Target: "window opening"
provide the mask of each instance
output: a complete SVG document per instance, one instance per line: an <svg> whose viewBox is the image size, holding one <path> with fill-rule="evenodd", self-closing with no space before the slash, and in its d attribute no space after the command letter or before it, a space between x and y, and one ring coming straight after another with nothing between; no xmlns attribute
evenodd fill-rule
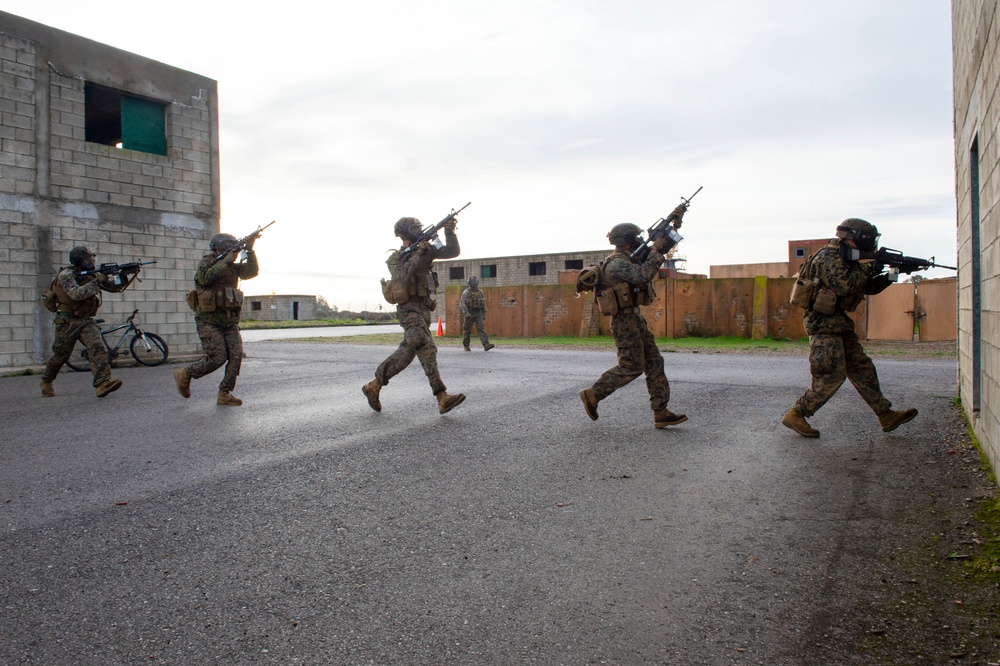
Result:
<svg viewBox="0 0 1000 666"><path fill-rule="evenodd" d="M449 280L463 280L465 277L465 270L464 266L449 267Z"/></svg>
<svg viewBox="0 0 1000 666"><path fill-rule="evenodd" d="M112 88L85 82L85 141L159 155L166 155L166 105L160 102L134 96Z"/></svg>
<svg viewBox="0 0 1000 666"><path fill-rule="evenodd" d="M565 270L583 270L583 259L571 259L565 261Z"/></svg>
<svg viewBox="0 0 1000 666"><path fill-rule="evenodd" d="M534 276L542 276L546 275L546 262L529 262L529 275Z"/></svg>
<svg viewBox="0 0 1000 666"><path fill-rule="evenodd" d="M497 274L496 269L496 265L482 265L480 278L495 278Z"/></svg>

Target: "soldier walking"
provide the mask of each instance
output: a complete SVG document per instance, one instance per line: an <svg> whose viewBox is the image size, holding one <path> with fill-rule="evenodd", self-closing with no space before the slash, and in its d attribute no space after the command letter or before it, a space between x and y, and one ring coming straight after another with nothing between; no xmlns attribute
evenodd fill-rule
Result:
<svg viewBox="0 0 1000 666"><path fill-rule="evenodd" d="M890 276L880 273L883 267L853 260L851 250L875 252L880 234L875 226L862 219L850 218L837 227L837 235L812 258L807 279L818 280L817 291L803 317L804 325L809 336L811 385L784 416L780 422L804 437L817 438L820 434L806 419L816 413L837 391L845 380L849 380L876 415L883 431L889 432L913 419L918 413L914 407L899 412L891 410L891 402L882 395L875 365L865 352L854 329L854 322L849 316L868 295L880 293L891 284Z"/></svg>
<svg viewBox="0 0 1000 666"><path fill-rule="evenodd" d="M254 248L255 236L245 238L246 262L237 262L242 248L236 247L237 239L229 234L216 234L210 241L210 253L204 256L195 275L195 320L206 357L173 373L178 392L185 398L189 398L191 380L200 378L225 365L224 375L219 385L217 405L242 406L242 400L232 395L240 371L243 354L243 345L239 325L244 292L238 289L239 280L255 278L260 270Z"/></svg>
<svg viewBox="0 0 1000 666"><path fill-rule="evenodd" d="M118 284L101 271L84 276L80 273L96 270L96 254L88 247L76 246L69 253L70 266L60 270L51 286L57 301L53 355L47 362L41 378L41 394L46 397L55 397L53 383L59 371L69 358L78 340L86 346L97 397L104 397L122 386L121 380L112 380L110 364L106 348L94 317L101 306L101 290L116 293L124 291L136 277L138 270L130 277L123 272L122 284Z"/></svg>
<svg viewBox="0 0 1000 666"><path fill-rule="evenodd" d="M459 306L463 316L463 347L465 351L470 351L471 330L474 324L485 352L496 346L489 342L489 338L485 330L485 318L487 310L483 291L479 287L479 279L473 275L468 282L468 288L464 290L460 300Z"/></svg>
<svg viewBox="0 0 1000 666"><path fill-rule="evenodd" d="M632 259L632 252L641 245L641 229L634 224L624 223L612 228L607 237L616 250L601 265L603 289L600 298L602 314L612 314L611 327L618 353L618 365L604 373L592 387L581 391L580 396L589 417L595 421L598 417L597 408L599 402L644 373L654 417L654 425L658 430L687 421L686 415L673 413L667 407L670 397L669 383L664 371L664 361L644 318L640 312L640 306L652 303L654 291L651 282L665 260L661 250L670 242L665 236L656 240L645 261L640 264Z"/></svg>
<svg viewBox="0 0 1000 666"><path fill-rule="evenodd" d="M392 281L400 290L401 298L396 299L398 320L404 331L404 337L396 350L377 367L373 380L361 388L372 410L381 411L380 390L389 383L390 379L410 365L414 358L418 358L438 404L439 414L445 414L466 400L464 394L449 395L437 366L437 348L430 333L431 312L436 305L437 274L431 271L434 259L450 259L460 255L460 247L455 231L456 221L453 217L443 225L446 243L439 248L427 240L415 244L422 231L422 224L414 217L403 217L394 225L394 234L402 240L402 247L391 254L387 261Z"/></svg>

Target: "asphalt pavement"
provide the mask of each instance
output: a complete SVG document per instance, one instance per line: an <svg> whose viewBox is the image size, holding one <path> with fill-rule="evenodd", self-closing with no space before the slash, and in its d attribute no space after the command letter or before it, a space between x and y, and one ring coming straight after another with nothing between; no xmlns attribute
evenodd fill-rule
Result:
<svg viewBox="0 0 1000 666"><path fill-rule="evenodd" d="M877 361L886 395L899 407L919 407L918 419L887 435L848 383L811 422L823 435L808 441L779 425L780 417L809 381L805 358L684 353L665 354L674 410L689 415L687 424L656 431L641 378L600 404L596 423L585 416L577 393L615 363L613 351L439 349L441 373L450 391L467 393L466 402L442 417L417 361L382 391L383 412L371 411L360 391L391 346L250 341L236 394L246 402L241 408L214 404L220 373L195 381L188 401L176 394L172 366L117 369L124 388L103 399L95 399L89 375L65 372L55 381L56 398L42 399L36 375L0 379L4 419L0 456L0 663L13 664L814 664L884 664L885 651L917 630L893 619L898 578L894 562L901 548L944 527L919 520L987 489L958 484L945 475L954 453L956 374L955 360ZM923 663L946 663L959 637L949 628L949 640Z"/></svg>

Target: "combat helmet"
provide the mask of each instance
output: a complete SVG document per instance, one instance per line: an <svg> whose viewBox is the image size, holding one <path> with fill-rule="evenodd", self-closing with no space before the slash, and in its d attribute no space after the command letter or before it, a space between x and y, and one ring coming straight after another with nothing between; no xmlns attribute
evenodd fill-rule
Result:
<svg viewBox="0 0 1000 666"><path fill-rule="evenodd" d="M86 259L96 257L96 253L90 248L86 246L77 246L72 248L69 254L69 260L72 265L78 268L82 268Z"/></svg>
<svg viewBox="0 0 1000 666"><path fill-rule="evenodd" d="M637 225L630 223L622 223L613 227L607 235L611 244L617 247L623 246L633 248L639 244L639 237L642 231Z"/></svg>
<svg viewBox="0 0 1000 666"><path fill-rule="evenodd" d="M840 238L853 240L858 249L869 252L877 250L880 235L876 227L867 221L859 218L850 218L843 221L837 228L837 236Z"/></svg>
<svg viewBox="0 0 1000 666"><path fill-rule="evenodd" d="M413 217L402 217L394 224L394 234L398 237L412 242L418 238L422 230L422 226L419 220Z"/></svg>
<svg viewBox="0 0 1000 666"><path fill-rule="evenodd" d="M209 246L211 251L216 252L220 252L226 249L236 242L236 237L230 234L222 233L213 236L210 241Z"/></svg>
<svg viewBox="0 0 1000 666"><path fill-rule="evenodd" d="M477 289L479 285L479 277L471 276L468 281L468 286L472 289Z"/></svg>

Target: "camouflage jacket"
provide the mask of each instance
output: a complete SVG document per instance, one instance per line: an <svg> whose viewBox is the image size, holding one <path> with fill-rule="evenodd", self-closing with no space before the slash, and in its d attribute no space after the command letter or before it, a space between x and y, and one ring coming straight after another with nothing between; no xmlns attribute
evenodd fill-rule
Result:
<svg viewBox="0 0 1000 666"><path fill-rule="evenodd" d="M437 288L436 274L432 272L432 262L437 259L450 259L460 255L460 246L455 232L450 229L444 229L446 244L439 249L427 242L422 243L412 251L403 254L403 248L393 252L386 261L392 279L406 284L409 297L409 304L425 306L434 309L436 303L432 300ZM405 304L396 302L398 306Z"/></svg>
<svg viewBox="0 0 1000 666"><path fill-rule="evenodd" d="M58 301L58 308L60 313L80 317L92 317L97 313L101 303L101 290L116 293L123 291L131 284L130 280L121 285L116 285L110 281L102 283L98 280L96 274L81 277L78 270L72 267L67 267L60 270L56 277L53 285Z"/></svg>
<svg viewBox="0 0 1000 666"><path fill-rule="evenodd" d="M196 312L196 321L219 326L231 326L239 323L243 297L243 293L238 288L239 280L252 278L258 276L259 268L256 253L251 251L244 263L229 263L224 260L215 261L215 255L209 254L204 256L195 274L195 284L199 293L199 306Z"/></svg>
<svg viewBox="0 0 1000 666"><path fill-rule="evenodd" d="M803 318L804 327L809 335L839 334L854 331L854 323L848 314L848 310L852 310L868 295L880 293L891 284L887 274L871 275L871 264L844 260L839 252L840 239L834 238L813 257L810 277L819 279L821 287L830 288L837 296L837 310L831 315L825 315L810 309L805 314Z"/></svg>
<svg viewBox="0 0 1000 666"><path fill-rule="evenodd" d="M473 312L485 315L487 311L484 292L480 288L473 289L470 287L464 290L460 300L460 310L466 317L471 316Z"/></svg>

